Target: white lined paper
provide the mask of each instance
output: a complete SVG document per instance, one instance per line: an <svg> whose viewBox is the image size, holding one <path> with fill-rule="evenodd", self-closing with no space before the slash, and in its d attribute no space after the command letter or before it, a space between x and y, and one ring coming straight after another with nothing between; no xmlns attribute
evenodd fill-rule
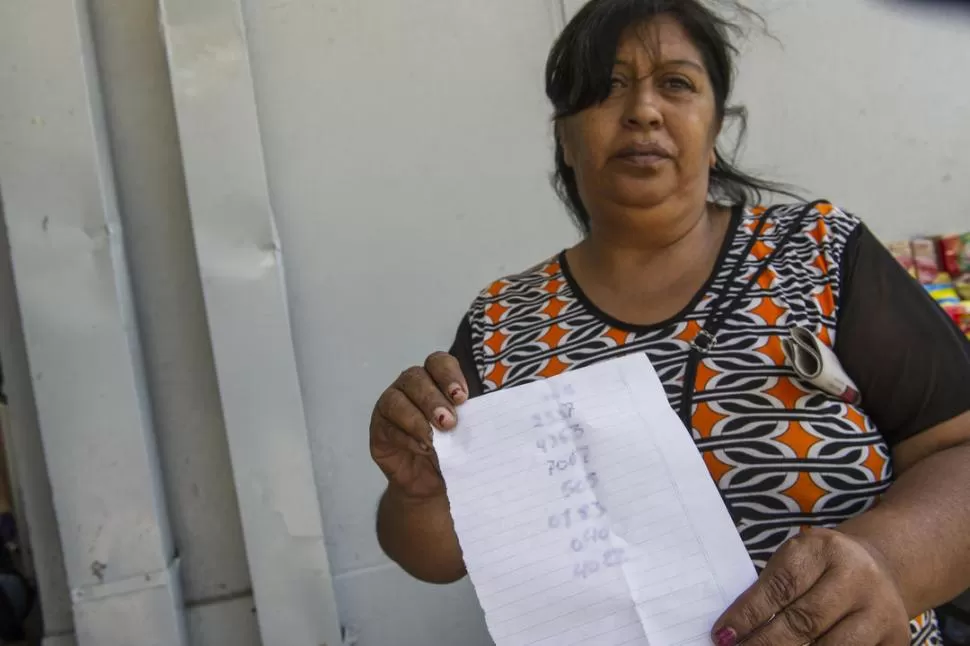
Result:
<svg viewBox="0 0 970 646"><path fill-rule="evenodd" d="M590 643L600 646L701 646L710 644L709 630L722 611L755 580L755 570L688 431L670 407L656 373L644 355L632 355L472 400L460 408L458 429L450 433L435 433L434 445L439 458L464 559L497 646L567 646Z"/></svg>

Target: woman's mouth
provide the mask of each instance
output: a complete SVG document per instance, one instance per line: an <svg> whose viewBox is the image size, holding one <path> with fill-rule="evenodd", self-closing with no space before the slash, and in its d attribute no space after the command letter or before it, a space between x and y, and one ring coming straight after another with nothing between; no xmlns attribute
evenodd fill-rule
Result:
<svg viewBox="0 0 970 646"><path fill-rule="evenodd" d="M618 157L622 162L639 167L651 167L656 166L664 162L669 160L669 157L653 154L632 154Z"/></svg>
<svg viewBox="0 0 970 646"><path fill-rule="evenodd" d="M662 146L655 143L650 142L633 144L622 149L614 156L619 160L627 164L643 168L650 168L661 164L671 159L672 155Z"/></svg>

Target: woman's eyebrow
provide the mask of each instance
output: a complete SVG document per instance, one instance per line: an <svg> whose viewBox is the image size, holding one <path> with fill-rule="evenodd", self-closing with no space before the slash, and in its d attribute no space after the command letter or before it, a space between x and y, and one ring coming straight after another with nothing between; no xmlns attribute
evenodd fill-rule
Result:
<svg viewBox="0 0 970 646"><path fill-rule="evenodd" d="M702 73L706 70L701 64L689 59L672 59L670 60L661 60L659 65L666 66L685 66L694 68Z"/></svg>
<svg viewBox="0 0 970 646"><path fill-rule="evenodd" d="M658 67L684 66L691 67L701 72L705 72L705 68L701 64L689 59L672 59L668 60L660 60ZM633 67L632 63L626 60L617 58L614 62L615 66Z"/></svg>

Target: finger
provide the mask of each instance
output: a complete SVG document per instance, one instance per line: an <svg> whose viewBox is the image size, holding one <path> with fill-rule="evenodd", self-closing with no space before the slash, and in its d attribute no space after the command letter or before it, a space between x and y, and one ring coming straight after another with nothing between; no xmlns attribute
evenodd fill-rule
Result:
<svg viewBox="0 0 970 646"><path fill-rule="evenodd" d="M379 460L400 452L411 452L431 457L434 453L432 445L424 440L417 439L399 428L384 417L379 411L375 409L371 424L371 452L374 459Z"/></svg>
<svg viewBox="0 0 970 646"><path fill-rule="evenodd" d="M408 497L425 498L438 495L444 492L444 482L439 472L434 469L428 456L403 451L399 451L388 459L377 462L390 484L395 486Z"/></svg>
<svg viewBox="0 0 970 646"><path fill-rule="evenodd" d="M897 646L898 642L888 641L881 637L883 630L875 630L871 623L867 621L861 612L850 613L827 632L815 641L816 646ZM905 633L905 644L910 644L908 629Z"/></svg>
<svg viewBox="0 0 970 646"><path fill-rule="evenodd" d="M456 358L449 354L442 352L438 352L429 356L425 363L425 368L442 392L446 393L453 404L459 405L467 401L469 394L467 382L463 374L459 363Z"/></svg>
<svg viewBox="0 0 970 646"><path fill-rule="evenodd" d="M768 623L757 629L744 639L745 646L800 646L814 642L817 638L826 633L856 609L851 605L853 597L848 585L833 570L829 570L808 592L782 610Z"/></svg>
<svg viewBox="0 0 970 646"><path fill-rule="evenodd" d="M428 444L432 442L432 430L427 418L409 397L403 392L396 388L389 388L380 398L377 405L377 411L390 425L403 431L416 440Z"/></svg>
<svg viewBox="0 0 970 646"><path fill-rule="evenodd" d="M411 495L424 496L436 494L443 489L443 480L433 448L421 444L386 420L381 419L380 415L375 413L372 430L371 453L374 460L390 482L396 485Z"/></svg>
<svg viewBox="0 0 970 646"><path fill-rule="evenodd" d="M716 646L733 646L744 639L807 592L822 576L828 566L824 551L824 542L818 535L818 531L806 531L784 544L769 561L757 582L738 598L714 625L713 636Z"/></svg>
<svg viewBox="0 0 970 646"><path fill-rule="evenodd" d="M420 367L414 367L402 373L395 385L401 391L409 398L427 420L431 422L440 430L450 430L454 428L457 419L453 404L448 399L431 376L428 371ZM393 421L393 417L387 416Z"/></svg>

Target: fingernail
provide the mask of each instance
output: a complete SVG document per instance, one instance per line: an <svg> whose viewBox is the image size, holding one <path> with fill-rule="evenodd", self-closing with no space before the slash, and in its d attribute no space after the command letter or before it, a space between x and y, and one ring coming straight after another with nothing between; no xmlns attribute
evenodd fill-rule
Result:
<svg viewBox="0 0 970 646"><path fill-rule="evenodd" d="M464 402L467 396L463 387L459 384L455 383L450 386L448 390L449 395L454 403L459 404Z"/></svg>
<svg viewBox="0 0 970 646"><path fill-rule="evenodd" d="M439 408L434 411L433 416L438 428L441 429L452 426L455 421L454 415L451 412L444 408Z"/></svg>
<svg viewBox="0 0 970 646"><path fill-rule="evenodd" d="M732 628L723 628L714 633L714 643L718 646L736 646L737 642L737 634Z"/></svg>

